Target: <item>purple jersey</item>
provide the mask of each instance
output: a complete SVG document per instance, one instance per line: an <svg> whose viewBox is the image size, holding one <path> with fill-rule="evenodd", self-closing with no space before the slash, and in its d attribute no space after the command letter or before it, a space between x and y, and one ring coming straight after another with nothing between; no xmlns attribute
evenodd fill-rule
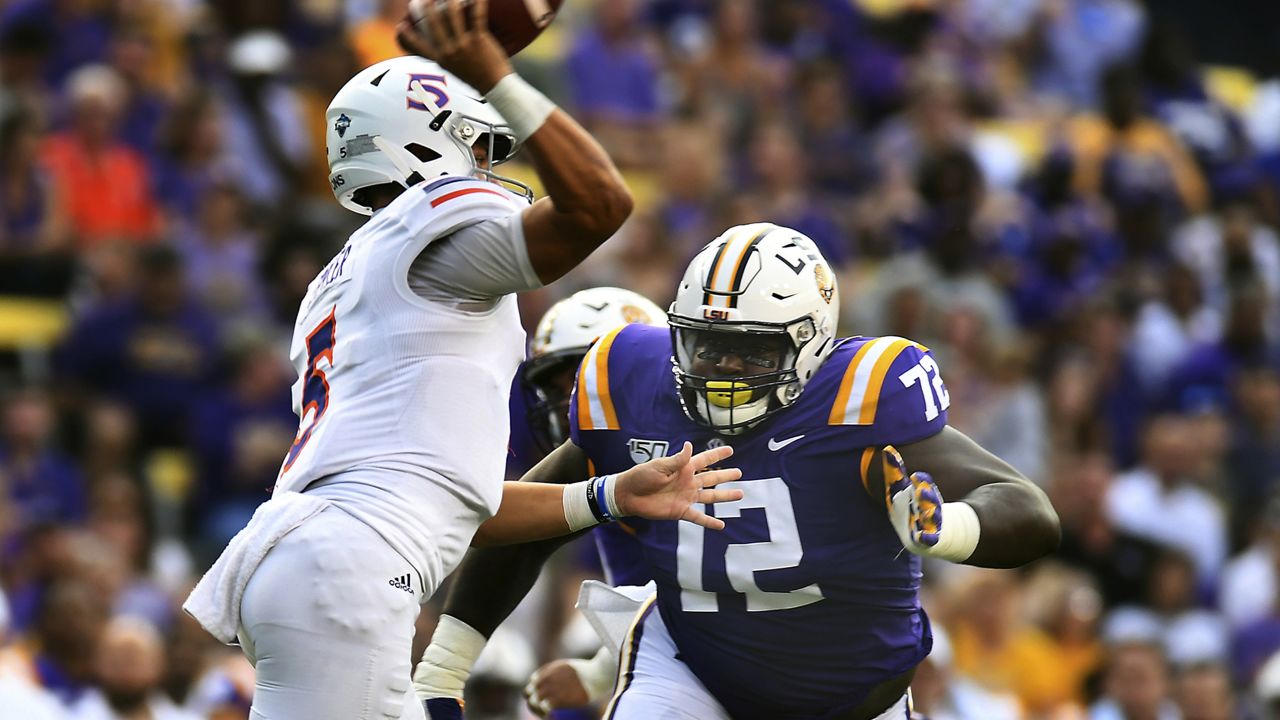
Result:
<svg viewBox="0 0 1280 720"><path fill-rule="evenodd" d="M531 429L536 420L529 415L537 405L537 396L524 378L524 365L516 373L511 392L510 409L510 436L507 467L507 480L518 480L544 457ZM634 531L620 522L596 528L592 533L599 553L606 580L613 585L646 585L651 578L643 559Z"/></svg>
<svg viewBox="0 0 1280 720"><path fill-rule="evenodd" d="M629 325L601 339L583 361L571 410L572 440L587 453L598 472L618 472L648 458L673 453L687 439L699 450L724 442L735 447L730 464L743 469L743 480L726 485L744 490L744 500L708 506L707 512L726 521L725 531L709 531L689 523L626 520L642 545L644 558L658 585L658 606L682 658L734 718L813 719L829 717L859 704L871 688L916 666L929 652L932 642L928 620L919 603L920 559L904 550L888 520L884 501L865 492L862 478L880 446L918 442L945 427L948 398L932 356L921 345L898 337L841 339L792 407L767 419L744 435L727 438L689 420L681 409L672 378L669 333L663 329Z"/></svg>

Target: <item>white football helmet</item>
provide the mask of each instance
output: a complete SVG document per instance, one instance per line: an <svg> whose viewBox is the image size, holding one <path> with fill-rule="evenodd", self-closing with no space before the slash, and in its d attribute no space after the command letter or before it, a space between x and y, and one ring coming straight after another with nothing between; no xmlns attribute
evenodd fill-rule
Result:
<svg viewBox="0 0 1280 720"><path fill-rule="evenodd" d="M487 143L489 163L493 167L510 159L518 150L518 140L498 113L475 90L431 61L414 55L384 60L359 72L335 95L326 112L326 139L331 188L339 203L357 213L371 215L373 210L353 197L363 188L390 183L408 186L443 175L493 179L514 186L532 200L530 187L477 166L472 147L478 142Z"/></svg>
<svg viewBox="0 0 1280 720"><path fill-rule="evenodd" d="M559 387L556 378L558 370L569 368L575 371L592 344L600 337L620 326L636 322L665 328L668 316L657 305L635 292L615 287L599 287L580 291L556 303L543 315L530 342L529 359L524 368L524 378L537 398L531 407L529 419L535 440L548 452L568 438L567 417L569 393L572 387L572 375L568 376L568 387Z"/></svg>
<svg viewBox="0 0 1280 720"><path fill-rule="evenodd" d="M668 316L672 334L674 373L683 409L692 420L728 435L740 433L794 402L833 348L838 321L839 299L833 272L812 240L792 229L766 223L732 227L700 251L687 268ZM727 355L737 356L745 370L738 376L705 372L708 364L717 365Z"/></svg>

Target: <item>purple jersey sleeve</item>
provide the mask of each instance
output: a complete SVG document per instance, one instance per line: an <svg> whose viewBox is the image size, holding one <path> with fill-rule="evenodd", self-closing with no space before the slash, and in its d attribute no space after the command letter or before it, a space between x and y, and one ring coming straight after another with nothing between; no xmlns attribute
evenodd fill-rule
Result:
<svg viewBox="0 0 1280 720"><path fill-rule="evenodd" d="M911 443L931 436L941 431L946 424L949 396L938 364L931 353L921 346L912 344L902 349L890 365L881 385L876 407L873 431L874 442L878 445Z"/></svg>

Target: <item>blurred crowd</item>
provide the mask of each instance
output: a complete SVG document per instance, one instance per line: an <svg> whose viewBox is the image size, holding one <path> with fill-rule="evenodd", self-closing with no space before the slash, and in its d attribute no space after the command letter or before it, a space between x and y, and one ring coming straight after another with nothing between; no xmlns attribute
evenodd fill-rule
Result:
<svg viewBox="0 0 1280 720"><path fill-rule="evenodd" d="M917 706L936 720L1220 720L1280 718L1280 88L1280 64L1246 69L1204 63L1184 24L1133 0L568 0L557 22L516 61L521 72L585 123L622 167L639 203L633 219L578 272L520 300L527 327L553 302L582 287L617 284L669 304L685 261L728 225L766 220L806 232L839 270L844 334L911 336L938 355L951 393L951 422L1048 490L1063 520L1064 540L1056 556L1014 573L929 564L925 596L938 637L914 688ZM245 719L254 675L237 650L220 647L177 609L193 581L265 498L294 432L287 351L294 313L308 283L361 220L333 203L325 177L323 107L355 70L398 53L392 34L407 0L10 0L0 4L0 589L0 716L17 718ZM469 718L521 717L517 691L538 661L593 650L569 610L578 580L596 573L589 545L566 550L478 667ZM1275 37L1277 26L1236 26L1241 37ZM434 606L426 607L419 648L433 627Z"/></svg>

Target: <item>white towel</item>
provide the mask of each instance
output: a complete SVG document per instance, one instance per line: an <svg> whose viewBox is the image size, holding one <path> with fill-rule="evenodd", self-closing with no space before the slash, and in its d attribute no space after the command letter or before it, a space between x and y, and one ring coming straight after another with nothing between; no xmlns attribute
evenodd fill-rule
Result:
<svg viewBox="0 0 1280 720"><path fill-rule="evenodd" d="M262 560L281 538L331 505L328 500L303 493L287 492L275 496L258 508L245 528L232 539L223 553L197 584L184 604L183 609L194 618L214 637L227 644L235 644L240 621L240 605L247 584Z"/></svg>
<svg viewBox="0 0 1280 720"><path fill-rule="evenodd" d="M644 586L624 586L614 587L595 580L586 580L582 584L576 606L596 631L605 646L616 657L620 656L620 651L637 613L650 596L656 594L656 585L652 581Z"/></svg>

